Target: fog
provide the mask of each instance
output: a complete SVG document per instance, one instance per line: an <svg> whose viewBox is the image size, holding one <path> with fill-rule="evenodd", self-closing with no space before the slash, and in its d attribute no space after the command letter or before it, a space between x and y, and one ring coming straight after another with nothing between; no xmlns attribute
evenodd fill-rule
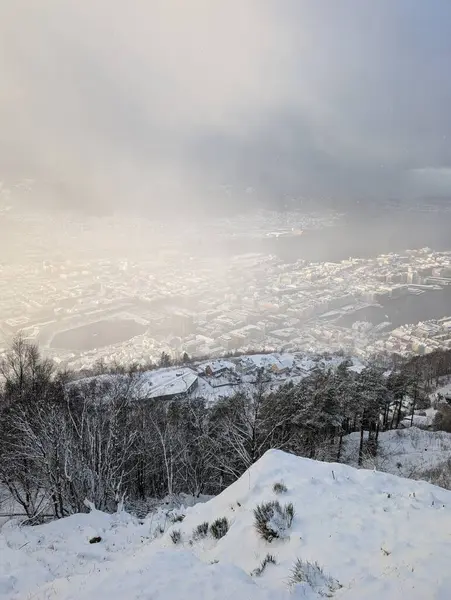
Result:
<svg viewBox="0 0 451 600"><path fill-rule="evenodd" d="M132 0L4 0L0 6L0 356L17 333L38 344L45 355L73 370L92 368L98 361L147 364L165 356L215 356L258 349L306 353L343 350L364 360L377 353L427 352L450 343L451 245L449 239L451 204L451 77L451 4L442 0Z"/></svg>
<svg viewBox="0 0 451 600"><path fill-rule="evenodd" d="M441 0L379 0L345 0L337 4L320 0L230 0L226 2L169 0L93 0L85 3L74 0L18 0L0 3L0 180L15 181L25 177L35 179L34 206L44 203L105 213L118 208L144 214L163 213L170 208L220 210L219 185L233 186L227 201L234 211L245 204L278 206L285 195L313 197L320 205L324 198L359 198L377 201L393 197L411 198L451 194L451 128L448 109L451 104L451 5ZM254 194L240 193L252 187Z"/></svg>

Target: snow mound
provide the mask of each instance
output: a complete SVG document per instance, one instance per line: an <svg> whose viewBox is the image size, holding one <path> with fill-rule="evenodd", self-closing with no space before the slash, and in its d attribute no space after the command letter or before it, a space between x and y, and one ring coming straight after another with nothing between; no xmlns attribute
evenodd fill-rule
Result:
<svg viewBox="0 0 451 600"><path fill-rule="evenodd" d="M424 482L413 481L382 473L356 469L340 464L322 463L289 455L279 451L270 451L224 492L209 502L190 509L184 521L176 527L182 534L182 544L193 551L203 561L215 560L232 564L251 574L269 552L275 559L277 565L269 564L258 579L259 585L276 590L286 588L297 558L318 564L343 587L334 594L336 598L359 599L446 599L438 582L446 579L451 552L450 536L447 530L451 524L451 493ZM255 506L275 500L283 504L294 503L295 516L287 537L267 542L258 535L254 523ZM226 517L230 524L229 533L218 541L210 537L192 542L192 530L203 521L213 522L218 517ZM274 483L283 482L288 490L279 495L273 491ZM171 546L169 534L160 542Z"/></svg>
<svg viewBox="0 0 451 600"><path fill-rule="evenodd" d="M145 600L259 600L318 599L333 594L333 598L349 600L448 600L451 581L449 566L451 559L451 492L423 482L404 479L384 473L362 470L339 464L321 463L270 450L236 482L209 502L187 509L184 520L170 525L164 535L154 538L151 518L139 521L126 515L106 515L97 511L34 528L19 527L10 522L0 534L0 598L53 600ZM293 503L294 517L281 536L266 540L256 531L254 510L258 506L278 501L282 509ZM197 526L227 518L228 530L219 540L209 530L205 535L193 535ZM291 585L296 564L303 565L295 585ZM88 543L93 535L103 538L97 545Z"/></svg>
<svg viewBox="0 0 451 600"><path fill-rule="evenodd" d="M256 600L288 600L288 596L282 591L275 595L258 587L253 580L240 569L230 564L204 564L190 552L185 551L175 552L168 550L153 552L147 549L134 558L116 566L113 575L110 571L107 576L95 574L91 577L78 580L60 580L44 588L35 598L75 600L132 600L136 599L161 600L227 600L231 599Z"/></svg>

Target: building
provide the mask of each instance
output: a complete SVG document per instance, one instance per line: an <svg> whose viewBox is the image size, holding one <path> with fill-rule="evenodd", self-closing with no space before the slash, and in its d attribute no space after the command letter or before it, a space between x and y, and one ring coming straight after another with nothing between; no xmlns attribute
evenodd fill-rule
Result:
<svg viewBox="0 0 451 600"><path fill-rule="evenodd" d="M186 397L196 389L199 383L197 374L191 369L187 368L183 368L178 370L170 369L160 369L156 371L149 371L142 383L139 393L140 400L155 399L169 400Z"/></svg>
<svg viewBox="0 0 451 600"><path fill-rule="evenodd" d="M206 364L201 365L200 368L206 376L216 377L229 371L234 371L235 365L229 361L219 359L210 362Z"/></svg>

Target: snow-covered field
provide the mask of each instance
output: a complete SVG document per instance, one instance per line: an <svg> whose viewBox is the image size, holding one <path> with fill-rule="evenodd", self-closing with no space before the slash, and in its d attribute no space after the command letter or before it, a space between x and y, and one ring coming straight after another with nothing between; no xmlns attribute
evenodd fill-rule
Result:
<svg viewBox="0 0 451 600"><path fill-rule="evenodd" d="M333 597L352 600L449 600L451 587L451 493L423 482L404 479L384 473L355 469L349 466L311 461L276 451L269 451L236 482L216 498L186 510L184 520L168 526L163 534L158 533L163 517L161 513L140 521L124 513L108 515L95 511L37 527L21 527L11 521L4 526L0 535L0 598L44 600L145 600L253 600L312 599L324 597L327 590L318 572L312 581L316 591L306 582L291 589L288 584L292 567L297 559L316 561L342 586ZM269 542L261 539L255 528L253 511L257 504L278 499L282 505L293 502L296 516L282 538ZM197 540L192 531L203 522L211 522L225 516L231 526L225 536L218 540L210 534ZM272 554L277 564L269 564L260 576L250 575L268 553ZM272 488L275 482L284 482L287 492L276 494ZM180 531L181 541L173 544L174 531ZM95 536L101 536L100 543L88 543Z"/></svg>

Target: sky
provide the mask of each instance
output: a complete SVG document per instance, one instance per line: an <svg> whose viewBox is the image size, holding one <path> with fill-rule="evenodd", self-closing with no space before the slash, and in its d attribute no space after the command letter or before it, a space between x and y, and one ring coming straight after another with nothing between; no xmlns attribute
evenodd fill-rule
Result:
<svg viewBox="0 0 451 600"><path fill-rule="evenodd" d="M451 74L451 3L444 0L326 0L39 0L0 2L0 180L36 179L38 192L33 198L38 205L52 199L57 205L107 211L118 206L137 211L202 210L225 202L238 209L245 203L278 203L284 196L310 196L320 203L329 197L377 200L393 197L451 196ZM229 196L219 192L225 184L232 188Z"/></svg>

